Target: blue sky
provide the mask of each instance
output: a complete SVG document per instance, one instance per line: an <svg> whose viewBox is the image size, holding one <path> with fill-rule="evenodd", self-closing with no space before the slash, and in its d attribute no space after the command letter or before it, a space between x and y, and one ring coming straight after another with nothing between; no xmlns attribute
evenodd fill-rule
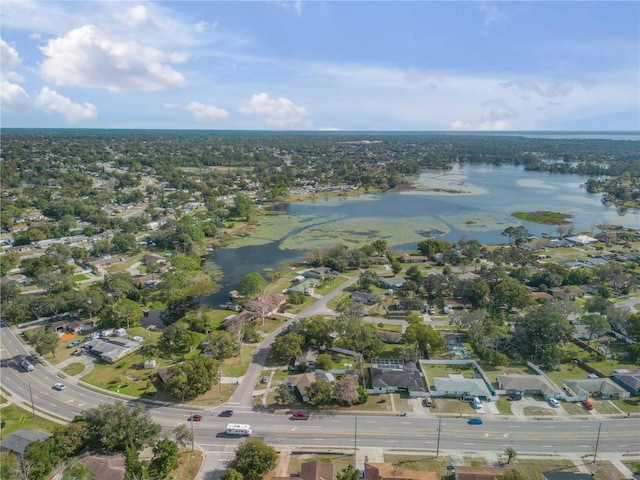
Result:
<svg viewBox="0 0 640 480"><path fill-rule="evenodd" d="M2 127L214 129L239 130L640 130L640 1L439 2L429 1L235 1L126 2L2 0L0 42Z"/></svg>

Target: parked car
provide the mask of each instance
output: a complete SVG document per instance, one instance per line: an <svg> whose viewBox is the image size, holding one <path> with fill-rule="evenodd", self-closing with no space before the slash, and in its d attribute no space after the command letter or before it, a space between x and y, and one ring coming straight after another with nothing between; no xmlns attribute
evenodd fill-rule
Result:
<svg viewBox="0 0 640 480"><path fill-rule="evenodd" d="M590 411L591 409L592 411L594 407L592 403L589 399L587 399L581 402L584 407L585 408Z"/></svg>
<svg viewBox="0 0 640 480"><path fill-rule="evenodd" d="M309 414L303 411L296 411L292 413L291 418L293 420L308 420L309 418Z"/></svg>
<svg viewBox="0 0 640 480"><path fill-rule="evenodd" d="M233 414L234 413L233 410L225 410L221 412L220 412L218 416L223 417L231 417Z"/></svg>
<svg viewBox="0 0 640 480"><path fill-rule="evenodd" d="M269 379L269 376L263 376L261 382L262 383L266 383L264 384L268 383Z"/></svg>
<svg viewBox="0 0 640 480"><path fill-rule="evenodd" d="M194 414L188 418L188 421L197 422L203 421L201 420L203 419L202 415L198 414Z"/></svg>
<svg viewBox="0 0 640 480"><path fill-rule="evenodd" d="M479 417L473 417L469 419L467 423L471 425L482 425L483 423L483 419Z"/></svg>
<svg viewBox="0 0 640 480"><path fill-rule="evenodd" d="M508 400L511 401L517 401L522 400L522 394L520 393L513 393L508 396Z"/></svg>
<svg viewBox="0 0 640 480"><path fill-rule="evenodd" d="M62 383L55 383L53 386L54 389L60 391L64 390L67 387Z"/></svg>
<svg viewBox="0 0 640 480"><path fill-rule="evenodd" d="M558 408L560 405L558 401L554 398L550 397L548 400L549 405L553 407L554 408Z"/></svg>

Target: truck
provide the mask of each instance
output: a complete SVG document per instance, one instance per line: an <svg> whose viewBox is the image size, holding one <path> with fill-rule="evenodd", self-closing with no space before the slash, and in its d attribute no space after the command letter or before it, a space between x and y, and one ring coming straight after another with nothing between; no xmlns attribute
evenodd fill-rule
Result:
<svg viewBox="0 0 640 480"><path fill-rule="evenodd" d="M228 423L225 433L228 435L243 436L250 436L252 432L251 426L247 424L242 424Z"/></svg>

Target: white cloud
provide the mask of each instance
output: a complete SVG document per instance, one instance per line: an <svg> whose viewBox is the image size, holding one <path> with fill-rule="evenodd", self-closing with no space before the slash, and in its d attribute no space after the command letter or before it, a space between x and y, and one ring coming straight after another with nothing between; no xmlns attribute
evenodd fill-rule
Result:
<svg viewBox="0 0 640 480"><path fill-rule="evenodd" d="M141 5L137 5L128 9L124 12L114 15L126 24L131 27L138 27L146 23L151 22L151 15L149 11L145 6Z"/></svg>
<svg viewBox="0 0 640 480"><path fill-rule="evenodd" d="M179 63L185 60L184 56L172 53L166 53L153 47L145 46L133 41L124 42L112 40L92 25L85 25L69 32L65 35L49 41L40 51L47 57L40 67L44 78L59 85L104 88L111 91L136 90L159 90L171 87L179 87L185 85L186 81L183 75L167 64L172 63Z"/></svg>
<svg viewBox="0 0 640 480"><path fill-rule="evenodd" d="M296 105L288 99L282 97L275 99L270 98L265 92L253 95L250 100L239 108L240 112L246 115L254 115L263 118L266 124L271 127L280 128L291 128L295 127L312 128L312 122L310 118L310 114L306 108Z"/></svg>
<svg viewBox="0 0 640 480"><path fill-rule="evenodd" d="M479 9L484 13L485 17L484 22L484 26L487 27L495 23L498 23L505 20L508 16L499 10L496 4L492 2L482 0L478 4Z"/></svg>
<svg viewBox="0 0 640 480"><path fill-rule="evenodd" d="M298 14L296 15L301 15L302 13L302 1L300 0L288 1L290 0L276 0L275 4L280 6L286 10L292 9L293 10Z"/></svg>
<svg viewBox="0 0 640 480"><path fill-rule="evenodd" d="M195 101L192 101L185 105L182 105L170 103L164 103L163 107L170 109L178 109L187 111L193 114L194 118L199 121L216 121L223 120L229 117L229 112L216 106L203 104Z"/></svg>
<svg viewBox="0 0 640 480"><path fill-rule="evenodd" d="M7 81L3 79L0 83L1 87L0 92L0 105L2 110L6 110L21 113L28 111L30 107L30 100L29 96L21 86Z"/></svg>
<svg viewBox="0 0 640 480"><path fill-rule="evenodd" d="M0 38L0 69L3 73L11 71L21 63L20 57L17 51L14 47L10 45Z"/></svg>
<svg viewBox="0 0 640 480"><path fill-rule="evenodd" d="M53 111L63 114L69 122L74 123L78 121L95 119L97 116L97 110L95 106L90 103L86 102L82 104L75 103L63 96L45 86L40 91L36 99L36 104L40 107L49 112Z"/></svg>

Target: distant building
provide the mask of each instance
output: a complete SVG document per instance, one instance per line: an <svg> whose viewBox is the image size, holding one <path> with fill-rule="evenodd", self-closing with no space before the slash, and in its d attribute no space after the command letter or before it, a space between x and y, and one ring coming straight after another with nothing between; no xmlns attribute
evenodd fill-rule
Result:
<svg viewBox="0 0 640 480"><path fill-rule="evenodd" d="M24 454L26 447L30 442L38 440L44 441L50 436L46 433L35 431L36 430L21 429L7 436L7 437L0 441L0 450L10 451L20 456Z"/></svg>

